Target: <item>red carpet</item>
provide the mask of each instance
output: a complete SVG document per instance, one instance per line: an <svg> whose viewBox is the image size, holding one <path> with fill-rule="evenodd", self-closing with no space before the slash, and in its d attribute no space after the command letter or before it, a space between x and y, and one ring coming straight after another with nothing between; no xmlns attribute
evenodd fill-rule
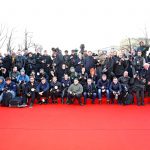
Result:
<svg viewBox="0 0 150 150"><path fill-rule="evenodd" d="M1 117L0 126L0 150L82 150L138 150L150 150L150 104L146 104L145 106L135 106L137 105L124 106L116 105L118 104L111 105L101 104L103 105L95 104L96 105L88 104L85 106L80 106L76 104L67 106L69 105L56 104L54 105L51 104L47 105L34 105L33 109L27 108L7 108L1 107L0 110Z"/></svg>

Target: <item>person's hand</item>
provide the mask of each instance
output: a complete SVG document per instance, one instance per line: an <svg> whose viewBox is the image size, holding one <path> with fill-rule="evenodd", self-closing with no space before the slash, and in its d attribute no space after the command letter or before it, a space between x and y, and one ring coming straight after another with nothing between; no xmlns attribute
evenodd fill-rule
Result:
<svg viewBox="0 0 150 150"><path fill-rule="evenodd" d="M114 96L116 93L114 90L113 92Z"/></svg>
<svg viewBox="0 0 150 150"><path fill-rule="evenodd" d="M33 88L31 88L32 93L34 91L36 90Z"/></svg>
<svg viewBox="0 0 150 150"><path fill-rule="evenodd" d="M43 92L39 92L39 95L43 95Z"/></svg>
<svg viewBox="0 0 150 150"><path fill-rule="evenodd" d="M150 81L149 80L148 85L150 85Z"/></svg>
<svg viewBox="0 0 150 150"><path fill-rule="evenodd" d="M105 92L105 89L103 89L102 92Z"/></svg>

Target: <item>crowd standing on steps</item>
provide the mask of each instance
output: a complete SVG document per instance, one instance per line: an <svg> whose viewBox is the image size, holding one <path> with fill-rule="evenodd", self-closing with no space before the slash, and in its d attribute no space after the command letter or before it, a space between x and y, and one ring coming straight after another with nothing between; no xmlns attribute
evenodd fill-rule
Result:
<svg viewBox="0 0 150 150"><path fill-rule="evenodd" d="M149 47L145 46L143 42L140 42L140 44L137 48L130 51L117 51L113 50L108 52L99 50L97 54L90 51L85 50L84 44L80 45L81 50L72 50L70 55L68 50L64 50L64 56L59 48L51 48L52 54L53 55L49 55L46 49L43 53L37 49L34 53L28 51L27 49L23 55L21 50L18 50L17 53L13 52L10 54L6 53L4 57L0 53L0 101L2 106L9 106L8 98L11 101L18 97L22 97L22 106L27 106L32 107L37 99L37 104L50 104L48 103L57 104L58 102L58 98L60 98L62 104L73 104L76 99L80 105L85 105L89 99L93 105L97 99L101 105L104 102L103 95L106 96L106 100L108 104L113 104L116 100L118 104L123 105L132 104L136 101L138 106L146 104L144 102L145 97L150 97L150 54L146 55L146 53L149 49ZM136 99L134 99L134 94L136 95Z"/></svg>

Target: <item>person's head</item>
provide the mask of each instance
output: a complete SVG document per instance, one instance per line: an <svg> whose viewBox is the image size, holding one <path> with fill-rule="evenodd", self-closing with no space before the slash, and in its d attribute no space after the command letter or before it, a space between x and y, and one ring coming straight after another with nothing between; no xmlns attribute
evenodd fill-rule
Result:
<svg viewBox="0 0 150 150"><path fill-rule="evenodd" d="M142 46L144 45L144 42L142 41L140 41L139 45Z"/></svg>
<svg viewBox="0 0 150 150"><path fill-rule="evenodd" d="M146 63L143 65L143 66L145 70L148 70L150 66L150 64Z"/></svg>
<svg viewBox="0 0 150 150"><path fill-rule="evenodd" d="M52 80L54 83L57 82L57 77L55 75L52 79Z"/></svg>
<svg viewBox="0 0 150 150"><path fill-rule="evenodd" d="M17 52L18 55L21 55L21 51L20 48Z"/></svg>
<svg viewBox="0 0 150 150"><path fill-rule="evenodd" d="M29 57L32 57L32 53L29 53Z"/></svg>
<svg viewBox="0 0 150 150"><path fill-rule="evenodd" d="M90 85L92 84L92 79L90 78L87 79L87 84Z"/></svg>
<svg viewBox="0 0 150 150"><path fill-rule="evenodd" d="M47 50L44 50L44 55L47 55L48 54Z"/></svg>
<svg viewBox="0 0 150 150"><path fill-rule="evenodd" d="M90 51L88 51L88 56L92 56L92 52Z"/></svg>
<svg viewBox="0 0 150 150"><path fill-rule="evenodd" d="M64 64L62 64L62 68L63 70L66 69L66 65Z"/></svg>
<svg viewBox="0 0 150 150"><path fill-rule="evenodd" d="M138 51L137 54L138 56L142 56L142 52L140 51Z"/></svg>
<svg viewBox="0 0 150 150"><path fill-rule="evenodd" d="M77 78L74 79L74 83L76 86L79 82Z"/></svg>
<svg viewBox="0 0 150 150"><path fill-rule="evenodd" d="M17 67L15 67L17 66L13 67L13 72L17 72Z"/></svg>
<svg viewBox="0 0 150 150"><path fill-rule="evenodd" d="M118 80L115 76L113 79L113 83L116 84L118 83Z"/></svg>
<svg viewBox="0 0 150 150"><path fill-rule="evenodd" d="M75 53L75 51L73 50L71 50L71 54L74 55Z"/></svg>
<svg viewBox="0 0 150 150"><path fill-rule="evenodd" d="M64 79L66 80L70 79L69 78L68 74L64 74Z"/></svg>
<svg viewBox="0 0 150 150"><path fill-rule="evenodd" d="M33 76L30 76L30 82L33 83L35 79L34 78Z"/></svg>
<svg viewBox="0 0 150 150"><path fill-rule="evenodd" d="M90 70L90 75L95 75L95 70L96 69L92 68Z"/></svg>
<svg viewBox="0 0 150 150"><path fill-rule="evenodd" d="M118 55L119 58L122 58L123 56L124 55L120 52Z"/></svg>
<svg viewBox="0 0 150 150"><path fill-rule="evenodd" d="M84 50L83 55L86 56L87 54L87 50Z"/></svg>
<svg viewBox="0 0 150 150"><path fill-rule="evenodd" d="M102 76L102 80L105 81L107 78L106 74L103 74Z"/></svg>
<svg viewBox="0 0 150 150"><path fill-rule="evenodd" d="M65 55L68 55L68 50L65 50Z"/></svg>
<svg viewBox="0 0 150 150"><path fill-rule="evenodd" d="M43 77L41 80L41 83L44 84L46 83L46 78Z"/></svg>
<svg viewBox="0 0 150 150"><path fill-rule="evenodd" d="M75 72L75 68L74 67L70 67L70 71L71 73Z"/></svg>
<svg viewBox="0 0 150 150"><path fill-rule="evenodd" d="M85 67L82 67L81 71L82 69L82 72L85 72Z"/></svg>
<svg viewBox="0 0 150 150"><path fill-rule="evenodd" d="M7 77L5 81L6 81L6 84L10 84L11 82L11 78Z"/></svg>
<svg viewBox="0 0 150 150"><path fill-rule="evenodd" d="M135 55L135 49L131 49L131 54L134 55Z"/></svg>
<svg viewBox="0 0 150 150"><path fill-rule="evenodd" d="M44 69L42 67L40 70L40 74L43 74L44 73Z"/></svg>
<svg viewBox="0 0 150 150"><path fill-rule="evenodd" d="M126 77L128 77L128 71L124 71L124 72L123 76Z"/></svg>
<svg viewBox="0 0 150 150"><path fill-rule="evenodd" d="M21 75L25 75L25 70L23 69L21 69L20 72Z"/></svg>
<svg viewBox="0 0 150 150"><path fill-rule="evenodd" d="M116 56L117 55L117 51L113 51L113 55Z"/></svg>
<svg viewBox="0 0 150 150"><path fill-rule="evenodd" d="M35 75L35 71L33 69L31 72L31 75Z"/></svg>

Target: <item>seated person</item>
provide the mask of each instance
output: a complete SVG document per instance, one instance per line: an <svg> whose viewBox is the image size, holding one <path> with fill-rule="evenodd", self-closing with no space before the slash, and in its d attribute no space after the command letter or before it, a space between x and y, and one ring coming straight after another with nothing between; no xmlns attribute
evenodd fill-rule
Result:
<svg viewBox="0 0 150 150"><path fill-rule="evenodd" d="M37 87L36 89L37 91L37 99L39 104L45 103L46 105L48 103L49 93L49 84L45 78L43 77L41 80L41 81ZM41 99L43 97L47 98L44 100L43 98L41 102Z"/></svg>
<svg viewBox="0 0 150 150"><path fill-rule="evenodd" d="M12 81L16 83L17 81L17 77L18 77L20 73L17 69L17 67L13 67L13 70L9 73L9 77L10 77Z"/></svg>
<svg viewBox="0 0 150 150"><path fill-rule="evenodd" d="M118 99L118 103L121 104L120 97L122 88L121 90L121 84L119 83L117 78L115 77L114 76L113 80L110 85L110 89L111 95L112 103L114 103L114 97L117 101Z"/></svg>
<svg viewBox="0 0 150 150"><path fill-rule="evenodd" d="M70 86L71 82L68 75L66 74L65 73L64 77L61 82L62 88L62 92L61 96L62 100L62 104L64 104L64 98L68 96L67 95L68 87Z"/></svg>
<svg viewBox="0 0 150 150"><path fill-rule="evenodd" d="M57 77L55 75L52 79L52 81L50 83L50 94L52 99L52 103L58 103L57 99L60 95L61 89L61 83L57 81Z"/></svg>
<svg viewBox="0 0 150 150"><path fill-rule="evenodd" d="M130 89L130 77L128 76L128 72L126 71L124 71L123 76L122 76L117 80L120 82L122 90L122 93L120 98L122 103L125 104L127 99L126 100L126 96L130 93L128 92L132 93Z"/></svg>
<svg viewBox="0 0 150 150"><path fill-rule="evenodd" d="M81 99L83 91L83 87L79 82L77 78L75 78L74 81L74 83L69 86L68 91L68 99L67 103L69 104L73 104L74 101L71 99L77 98L78 101L80 105L83 105L81 101Z"/></svg>
<svg viewBox="0 0 150 150"><path fill-rule="evenodd" d="M98 97L100 105L102 102L102 94L105 93L106 93L107 101L107 103L110 103L110 97L109 84L109 80L108 80L106 75L104 74L103 74L101 79L99 79L97 84L98 92Z"/></svg>
<svg viewBox="0 0 150 150"><path fill-rule="evenodd" d="M20 70L20 75L17 76L17 81L18 85L17 83L18 95L20 95L22 93L23 94L25 90L25 86L27 82L28 84L29 80L29 76L25 74L25 70L23 69Z"/></svg>
<svg viewBox="0 0 150 150"><path fill-rule="evenodd" d="M17 89L16 83L12 81L11 80L8 76L5 81L6 81L4 86L3 91L0 97L0 98L2 101L5 96L6 98L9 93L11 95L11 99L15 98Z"/></svg>
<svg viewBox="0 0 150 150"><path fill-rule="evenodd" d="M87 98L92 98L92 104L96 103L95 102L96 94L96 85L91 81L93 80L89 78L87 79L87 83L84 87L84 91L83 89L84 93L83 91L84 100L84 104L86 104L87 100Z"/></svg>
<svg viewBox="0 0 150 150"><path fill-rule="evenodd" d="M27 102L27 98L31 98L30 105L29 105L30 107L31 109L34 103L34 101L36 97L36 89L38 85L38 83L36 82L34 77L32 76L30 76L30 81L26 84L24 97L25 101L25 104Z"/></svg>

